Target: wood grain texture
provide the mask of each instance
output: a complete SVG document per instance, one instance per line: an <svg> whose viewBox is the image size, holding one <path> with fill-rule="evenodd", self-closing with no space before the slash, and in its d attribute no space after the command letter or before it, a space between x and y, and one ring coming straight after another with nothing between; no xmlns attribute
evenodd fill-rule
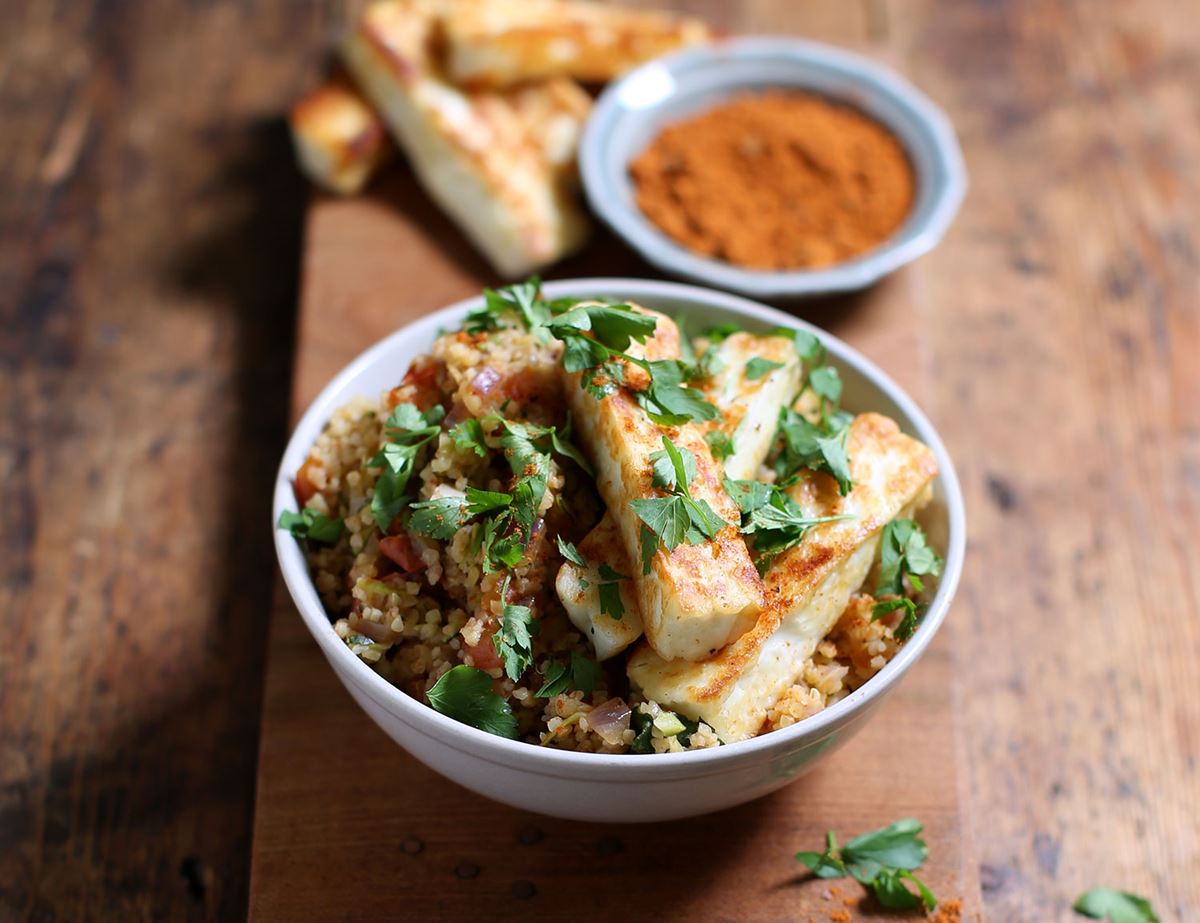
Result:
<svg viewBox="0 0 1200 923"><path fill-rule="evenodd" d="M155 3L32 2L5 5L0 36L0 550L0 920L230 920L244 914L262 661L273 559L267 528L270 483L284 439L304 186L295 172L281 112L318 68L327 13L306 3Z"/></svg>

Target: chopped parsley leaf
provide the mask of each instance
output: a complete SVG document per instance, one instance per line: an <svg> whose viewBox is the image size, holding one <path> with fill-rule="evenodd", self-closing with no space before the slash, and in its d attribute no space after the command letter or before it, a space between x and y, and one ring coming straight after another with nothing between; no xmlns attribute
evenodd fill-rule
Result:
<svg viewBox="0 0 1200 923"><path fill-rule="evenodd" d="M682 543L697 544L715 537L727 524L706 501L692 498L688 487L696 472L694 456L685 449L681 451L665 434L662 438L666 458L670 463L669 470L660 458L654 462L654 483L669 492L668 496L631 500L629 506L652 533L668 552ZM644 528L641 541L644 573L648 573L649 563L653 556L654 545L648 549L646 532ZM690 461L685 461L684 451Z"/></svg>
<svg viewBox="0 0 1200 923"><path fill-rule="evenodd" d="M492 639L494 646L504 665L506 675L516 683L532 662L532 637L538 633L538 623L534 620L532 608L522 605L504 603L499 626ZM501 590L501 599L507 599L510 580L506 577Z"/></svg>
<svg viewBox="0 0 1200 923"><path fill-rule="evenodd" d="M623 618L625 610L620 591L620 582L628 578L605 563L600 563L598 570L599 579L597 583L600 611L618 621Z"/></svg>
<svg viewBox="0 0 1200 923"><path fill-rule="evenodd" d="M504 697L494 692L492 678L482 670L464 665L457 665L443 675L426 693L430 705L438 712L475 728L503 737L515 739L517 735L517 723L510 706Z"/></svg>
<svg viewBox="0 0 1200 923"><path fill-rule="evenodd" d="M484 289L484 304L469 311L463 327L469 333L487 332L506 326L505 321L508 317L517 317L526 329L536 333L551 317L551 309L540 297L540 279L535 275L523 282L494 290Z"/></svg>
<svg viewBox="0 0 1200 923"><path fill-rule="evenodd" d="M783 439L783 447L774 464L777 477L776 483L785 487L797 482L801 471L805 469L824 471L835 478L843 496L849 493L853 485L847 448L851 417L839 413L815 424L792 409L785 407L780 414L779 431Z"/></svg>
<svg viewBox="0 0 1200 923"><path fill-rule="evenodd" d="M409 508L413 511L408 525L417 533L438 540L447 541L453 538L463 524L466 499L461 497L447 497L414 503Z"/></svg>
<svg viewBox="0 0 1200 923"><path fill-rule="evenodd" d="M573 544L563 539L561 536L556 536L556 543L560 553L564 559L581 568L587 568L587 561Z"/></svg>
<svg viewBox="0 0 1200 923"><path fill-rule="evenodd" d="M795 857L820 878L827 879L842 877L848 874L873 893L880 904L891 909L911 909L923 904L927 910L936 909L937 901L931 891L912 873L924 863L928 856L927 846L919 836L923 828L916 819L902 819L884 828L863 834L849 841L839 849L833 831L827 831L825 851L821 852L798 852ZM918 890L914 894L905 883L910 881Z"/></svg>
<svg viewBox="0 0 1200 923"><path fill-rule="evenodd" d="M315 509L305 507L298 513L287 510L281 512L277 527L288 531L298 539L304 539L320 544L332 545L337 543L344 530L343 520L328 517Z"/></svg>
<svg viewBox="0 0 1200 923"><path fill-rule="evenodd" d="M405 493L409 479L416 469L416 462L422 448L438 435L444 412L439 405L423 413L414 404L402 403L396 406L384 424L384 443L380 451L368 464L382 470L376 482L371 504L371 511L380 530L387 534L392 523L410 500Z"/></svg>
<svg viewBox="0 0 1200 923"><path fill-rule="evenodd" d="M724 461L733 455L735 451L733 439L727 434L721 430L712 430L704 436L715 459L719 461Z"/></svg>
<svg viewBox="0 0 1200 923"><path fill-rule="evenodd" d="M808 377L808 384L818 396L833 404L837 404L841 397L843 386L837 369L833 366L823 365L812 370Z"/></svg>
<svg viewBox="0 0 1200 923"><path fill-rule="evenodd" d="M816 525L853 518L845 515L823 516L810 516L786 493L774 485L747 480L737 481L726 479L723 486L742 512L741 533L754 536L750 547L760 555L759 564L760 570L765 571L776 556L800 543L809 530Z"/></svg>
<svg viewBox="0 0 1200 923"><path fill-rule="evenodd" d="M691 370L688 364L676 359L652 361L634 357L625 352L632 342L643 343L655 331L656 318L632 310L628 305L591 303L579 305L556 317L546 325L549 332L564 343L562 362L565 371L582 373L581 384L588 393L599 401L625 383L625 362L641 367L650 377L649 386L635 395L638 403L653 421L662 425L676 426L692 420L701 421L718 417L717 408L705 400L700 392L683 385Z"/></svg>
<svg viewBox="0 0 1200 923"><path fill-rule="evenodd" d="M1072 908L1079 914L1094 919L1108 920L1112 923L1161 923L1160 919L1147 899L1129 892L1103 888L1093 888L1078 896Z"/></svg>
<svg viewBox="0 0 1200 923"><path fill-rule="evenodd" d="M476 418L469 417L456 424L449 430L449 434L456 447L464 451L473 451L480 457L486 457L488 449L480 421Z"/></svg>
<svg viewBox="0 0 1200 923"><path fill-rule="evenodd" d="M783 367L784 363L777 362L756 356L749 360L746 366L745 373L746 379L750 381L756 381L764 377L776 369Z"/></svg>
<svg viewBox="0 0 1200 923"><path fill-rule="evenodd" d="M513 502L513 496L508 493L490 491L468 486L466 490L465 507L468 516L473 517L509 507Z"/></svg>
<svg viewBox="0 0 1200 923"><path fill-rule="evenodd" d="M570 656L569 663L565 665L556 660L551 660L546 663L543 686L535 693L536 697L551 698L571 690L576 690L589 694L593 692L604 674L600 665L581 654L573 651Z"/></svg>

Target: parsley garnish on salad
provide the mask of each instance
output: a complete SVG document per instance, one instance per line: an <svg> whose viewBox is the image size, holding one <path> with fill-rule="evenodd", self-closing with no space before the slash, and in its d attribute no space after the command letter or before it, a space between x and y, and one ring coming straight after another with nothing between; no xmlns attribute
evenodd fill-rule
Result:
<svg viewBox="0 0 1200 923"><path fill-rule="evenodd" d="M543 686L534 694L541 698L551 698L571 690L576 690L588 694L592 693L602 678L602 669L598 664L576 651L572 651L570 656L568 665L564 665L556 660L551 660L546 663Z"/></svg>
<svg viewBox="0 0 1200 923"><path fill-rule="evenodd" d="M650 456L653 467L652 484L667 492L667 496L631 500L628 505L642 521L641 544L644 574L650 573L649 565L658 544L670 551L685 541L694 545L713 539L728 523L719 516L704 499L696 500L690 494L689 487L696 474L695 456L685 447L680 449L665 434L662 438L664 449Z"/></svg>
<svg viewBox="0 0 1200 923"><path fill-rule="evenodd" d="M629 578L606 563L601 563L597 569L598 578L595 582L597 587L600 612L618 621L624 617L625 610L620 591L620 582ZM564 559L586 571L590 569L586 559L573 544L559 536L555 538L559 550ZM585 589L591 583L585 578L580 581Z"/></svg>
<svg viewBox="0 0 1200 923"><path fill-rule="evenodd" d="M447 672L425 693L431 706L440 713L481 730L514 740L517 735L517 722L506 699L493 691L493 680L487 673L474 667L459 664Z"/></svg>
<svg viewBox="0 0 1200 923"><path fill-rule="evenodd" d="M750 480L737 481L726 479L724 485L727 492L741 510L742 518L740 530L743 534L753 536L750 547L761 556L758 561L759 570L764 572L777 555L799 544L809 529L819 524L854 518L848 515L810 516L785 492L774 485Z"/></svg>
<svg viewBox="0 0 1200 923"><path fill-rule="evenodd" d="M522 605L504 603L499 627L492 637L494 646L504 665L506 675L516 683L532 662L532 639L538 632L538 623L534 618L532 608ZM507 599L510 582L510 578L505 578L500 593L501 600Z"/></svg>
<svg viewBox="0 0 1200 923"><path fill-rule="evenodd" d="M565 371L582 373L581 384L594 398L602 399L626 383L626 363L636 366L647 374L649 382L645 389L636 391L636 401L653 421L663 426L676 426L691 421L701 422L719 417L717 408L705 400L701 392L685 385L693 367L681 360L671 359L651 361L629 355L626 351L633 342L643 343L653 334L657 324L656 318L632 310L627 304L588 303L579 305L555 317L547 326L549 333L564 343L562 362Z"/></svg>
<svg viewBox="0 0 1200 923"><path fill-rule="evenodd" d="M384 425L384 442L380 451L369 463L370 467L381 468L371 505L371 511L380 530L387 534L393 521L408 504L410 499L405 493L408 482L416 467L416 461L421 449L438 435L444 412L440 405L422 413L414 404L402 403L396 406Z"/></svg>
<svg viewBox="0 0 1200 923"><path fill-rule="evenodd" d="M321 544L333 545L337 543L343 533L344 525L342 520L328 517L314 509L306 507L298 513L287 510L281 512L277 528L287 529L294 537Z"/></svg>
<svg viewBox="0 0 1200 923"><path fill-rule="evenodd" d="M882 531L879 577L875 595L879 597L887 596L893 598L881 599L872 607L872 621L877 620L892 612L902 610L904 614L893 634L900 641L907 640L916 629L921 607L908 594L905 578L914 593L922 593L925 586L920 576L940 574L942 559L927 543L924 533L912 519L897 518L888 523Z"/></svg>
<svg viewBox="0 0 1200 923"><path fill-rule="evenodd" d="M817 878L828 879L850 876L872 892L881 905L890 909L911 909L923 904L927 910L934 910L938 904L930 889L913 874L928 858L927 844L918 836L924 828L917 820L909 818L896 821L886 827L860 835L839 848L834 831L826 831L826 849L822 852L801 851L794 857L809 868ZM911 882L916 892L908 887Z"/></svg>

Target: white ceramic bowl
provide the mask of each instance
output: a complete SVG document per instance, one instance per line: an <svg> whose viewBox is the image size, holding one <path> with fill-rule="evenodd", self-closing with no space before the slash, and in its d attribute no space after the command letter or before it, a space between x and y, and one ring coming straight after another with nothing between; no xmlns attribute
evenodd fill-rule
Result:
<svg viewBox="0 0 1200 923"><path fill-rule="evenodd" d="M929 99L899 75L863 57L828 46L792 38L740 38L679 52L648 63L606 88L589 117L580 148L581 175L591 208L648 261L672 274L755 297L803 297L861 289L932 249L944 235L964 198L967 181L960 149L948 119ZM766 89L805 90L850 103L890 129L906 148L916 174L917 192L910 214L894 235L873 250L834 266L812 270L767 271L746 269L695 254L660 231L637 209L628 167L666 124L685 118L738 94Z"/></svg>
<svg viewBox="0 0 1200 923"><path fill-rule="evenodd" d="M582 279L546 284L547 296L606 296L629 300L686 318L691 332L726 320L764 331L780 325L813 331L823 340L845 383L844 404L851 410L874 409L889 415L934 450L941 470L927 524L933 544L945 555L944 570L933 602L913 638L877 676L840 702L793 726L746 741L702 751L652 755L604 755L558 751L491 735L446 717L394 687L356 657L336 635L312 583L299 544L284 530L275 530L277 552L285 581L303 620L346 689L374 721L405 750L442 775L485 796L530 811L574 819L625 822L666 820L711 812L759 797L787 784L853 735L928 645L945 616L957 586L963 558L965 529L963 506L953 466L931 424L906 395L880 370L844 343L784 313L735 296L673 283L628 279ZM458 327L467 310L483 300L474 297L431 314L394 333L359 356L324 389L300 420L285 451L275 485L273 523L283 510L297 509L290 481L330 416L353 396L375 397L398 382L411 360L428 349L440 329Z"/></svg>

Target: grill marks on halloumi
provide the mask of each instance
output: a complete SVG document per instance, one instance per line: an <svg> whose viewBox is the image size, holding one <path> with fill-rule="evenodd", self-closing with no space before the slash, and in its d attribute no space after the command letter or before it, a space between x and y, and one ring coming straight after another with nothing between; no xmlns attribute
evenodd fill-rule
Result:
<svg viewBox="0 0 1200 923"><path fill-rule="evenodd" d="M734 452L722 465L727 478L751 479L766 458L774 437L780 410L794 398L800 386L801 364L792 341L783 337L763 337L738 332L714 347L723 363L721 370L700 386L707 399L721 411L721 418L701 427L706 431L716 428L733 438L736 432L742 434L734 440ZM587 580L585 571L567 560L560 569L556 583L559 597L574 624L591 639L598 658L603 660L623 651L642 635L642 617L628 580L621 583L625 615L619 622L600 612L596 587L582 588L581 582ZM578 548L593 568L603 564L629 576L637 564L629 563L611 512L607 512ZM782 363L781 367L754 382L745 377L745 364L755 356Z"/></svg>
<svg viewBox="0 0 1200 923"><path fill-rule="evenodd" d="M448 57L447 68L452 80L468 85L496 87L552 76L569 76L584 81L605 82L641 63L682 46L705 42L712 36L707 25L701 20L669 12L631 9L590 2L563 2L559 0L456 0L446 7L443 25Z"/></svg>
<svg viewBox="0 0 1200 923"><path fill-rule="evenodd" d="M664 657L697 660L711 655L753 625L762 604L762 583L736 526L740 512L722 486L720 467L713 458L700 427L691 423L669 429L653 423L626 387L598 401L581 388L579 373L567 375L567 392L579 437L596 465L598 490L615 520L629 561L633 561L632 579L647 639ZM731 523L712 540L693 545L685 542L668 552L660 544L651 561L650 574L642 575L639 537L642 523L629 505L630 500L653 496L651 454L661 450L663 434L694 454L697 474L690 487L693 498L707 501L718 516ZM657 331L642 347L635 343L629 350L652 361L679 357L679 330L665 315L644 311L656 317Z"/></svg>
<svg viewBox="0 0 1200 923"><path fill-rule="evenodd" d="M521 276L572 251L585 239L589 223L576 198L577 174L573 155L591 101L579 86L565 79L530 84L501 92L465 92L441 77L432 53L439 4L421 0L387 0L369 5L341 47L345 65L407 153L413 168L432 197L457 223L499 272L509 277Z"/></svg>
<svg viewBox="0 0 1200 923"><path fill-rule="evenodd" d="M846 497L840 497L828 476L818 475L797 485L789 493L806 511L816 515L852 515L852 519L817 525L794 547L778 557L765 577L767 604L755 627L704 663L669 662L644 644L632 653L627 668L632 684L651 700L709 724L726 743L756 735L769 708L798 677L817 644L827 634L871 568L882 527L896 516L913 510L927 497L927 486L938 471L933 453L923 444L901 433L895 422L877 413L860 414L851 425L849 448L854 487Z"/></svg>
<svg viewBox="0 0 1200 923"><path fill-rule="evenodd" d="M289 115L289 123L301 168L310 179L326 190L343 195L351 195L361 190L380 167L396 153L388 136L386 126L367 102L347 81L334 79L312 91L295 104Z"/></svg>
<svg viewBox="0 0 1200 923"><path fill-rule="evenodd" d="M705 397L721 411L722 417L705 425L705 431L719 429L733 441L733 452L723 463L725 475L732 480L753 479L769 452L777 431L780 410L796 397L801 381L802 365L792 340L777 336L759 336L739 331L711 348L717 351L720 368L700 385ZM747 366L755 357L781 364L756 380L747 378Z"/></svg>

